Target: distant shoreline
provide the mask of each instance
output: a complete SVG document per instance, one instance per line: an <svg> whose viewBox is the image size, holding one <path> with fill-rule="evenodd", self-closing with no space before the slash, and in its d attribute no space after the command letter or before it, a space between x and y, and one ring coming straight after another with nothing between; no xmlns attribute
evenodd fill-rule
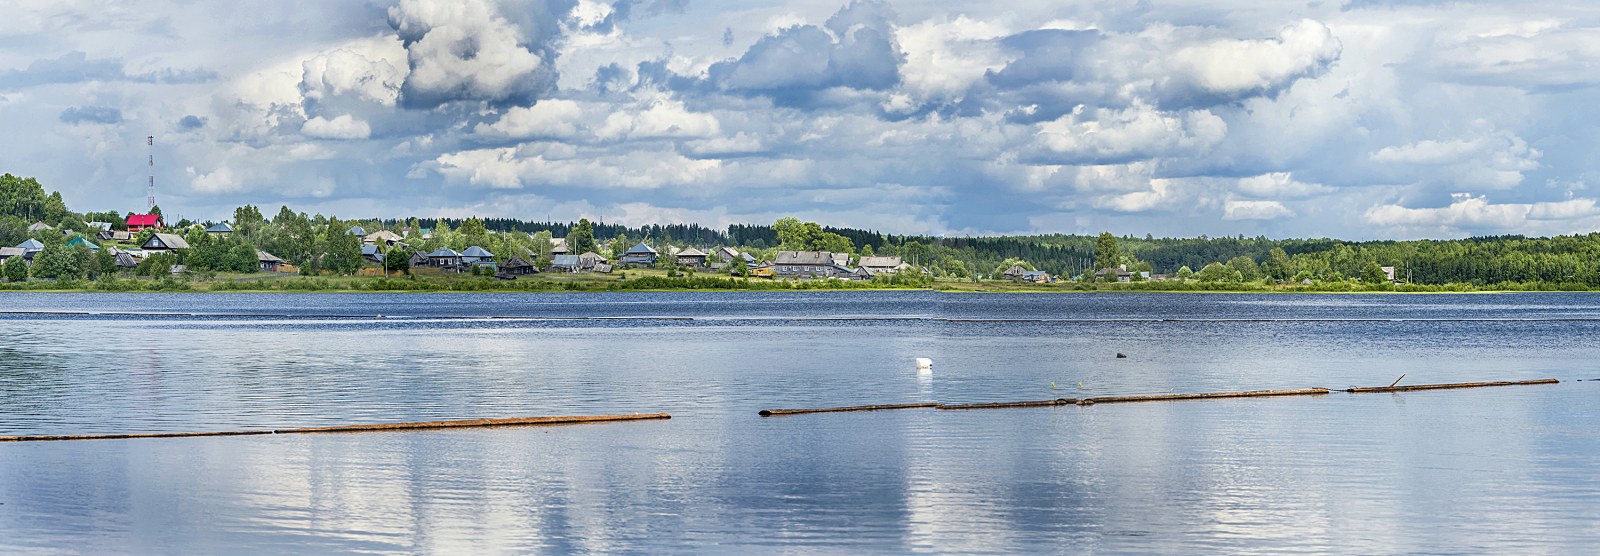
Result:
<svg viewBox="0 0 1600 556"><path fill-rule="evenodd" d="M75 293L544 293L678 292L819 291L930 291L938 293L1013 294L1182 293L1251 294L1471 294L1559 292L1588 293L1599 291L1566 284L1497 284L1492 286L1388 284L1375 287L1349 283L1280 285L1184 282L1086 283L1024 284L1005 282L937 282L927 285L899 285L888 283L831 280L788 281L710 276L686 277L641 277L628 280L593 280L534 277L520 280L418 278L414 277L293 277L239 280L221 279L114 279L60 283L39 281L0 284L0 292Z"/></svg>

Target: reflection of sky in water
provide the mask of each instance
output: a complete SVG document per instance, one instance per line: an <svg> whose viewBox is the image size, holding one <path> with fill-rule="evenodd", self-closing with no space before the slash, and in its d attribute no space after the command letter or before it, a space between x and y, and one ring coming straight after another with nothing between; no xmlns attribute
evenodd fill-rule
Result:
<svg viewBox="0 0 1600 556"><path fill-rule="evenodd" d="M930 410L756 418L758 408L928 401L969 402L1119 394L1386 384L1406 372L1406 383L1535 378L1600 378L1599 321L1351 321L1406 316L1420 303L1448 319L1508 319L1554 312L1600 315L1590 296L1272 296L1174 295L1001 296L831 292L762 294L279 296L0 295L0 311L150 312L289 315L266 317L0 315L0 434L191 430L492 416L670 411L671 421L549 428L0 445L0 552L466 551L745 552L774 546L803 551L1397 552L1582 551L1600 540L1600 441L1594 383L1426 393L950 412ZM804 320L837 315L1055 319L1036 323ZM1309 313L1335 322L1126 322L1123 317L1278 319ZM689 316L698 320L547 320L591 316ZM910 361L922 355L936 360L933 375L919 375ZM417 319L328 318L382 313Z"/></svg>

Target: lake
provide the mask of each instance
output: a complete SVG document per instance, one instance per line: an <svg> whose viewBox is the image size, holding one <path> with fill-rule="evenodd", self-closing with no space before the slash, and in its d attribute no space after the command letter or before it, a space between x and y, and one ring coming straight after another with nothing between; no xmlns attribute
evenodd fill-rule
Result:
<svg viewBox="0 0 1600 556"><path fill-rule="evenodd" d="M1600 295L1554 293L1489 295L969 294L902 291L543 294L0 294L0 436L222 430L488 417L669 412L672 420L474 430L14 443L0 446L0 553L589 552L626 553L874 552L1319 553L1589 552L1600 542L1600 381L1600 333ZM1132 394L1387 385L1405 373L1404 384L1558 378L1562 384L1444 391L962 411L916 410L759 418L760 409L927 402L963 403ZM935 360L931 375L916 372L917 356Z"/></svg>

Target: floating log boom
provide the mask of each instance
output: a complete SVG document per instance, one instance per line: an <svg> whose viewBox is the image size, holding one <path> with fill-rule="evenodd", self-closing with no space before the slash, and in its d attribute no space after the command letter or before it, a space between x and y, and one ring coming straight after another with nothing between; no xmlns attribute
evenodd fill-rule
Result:
<svg viewBox="0 0 1600 556"><path fill-rule="evenodd" d="M911 404L870 405L824 408L802 409L775 409L761 410L758 414L763 417L819 413L870 411L931 408L939 407L938 403L913 403Z"/></svg>
<svg viewBox="0 0 1600 556"><path fill-rule="evenodd" d="M1377 393L1469 388L1529 385L1554 384L1559 383L1558 379L1549 378L1533 380L1460 383L1375 387L1358 387L1346 389L1347 393Z"/></svg>
<svg viewBox="0 0 1600 556"><path fill-rule="evenodd" d="M641 420L671 419L668 413L646 414L597 415L587 416L551 416L389 423L233 431L148 433L81 435L15 436L0 436L0 442L130 439L236 436L280 434L333 433L471 428L573 424Z"/></svg>
<svg viewBox="0 0 1600 556"><path fill-rule="evenodd" d="M1259 397L1298 396L1325 395L1329 393L1329 388L1307 388L1305 389L1270 390L1206 393L1120 396L1089 398L1077 401L1077 405L1091 405L1103 403L1121 403L1163 401L1175 401L1209 399Z"/></svg>
<svg viewBox="0 0 1600 556"><path fill-rule="evenodd" d="M992 409L1070 405L1076 404L1079 400L1071 398L1062 398L1051 400L1011 402L983 403L959 404L939 404L938 408L942 410Z"/></svg>

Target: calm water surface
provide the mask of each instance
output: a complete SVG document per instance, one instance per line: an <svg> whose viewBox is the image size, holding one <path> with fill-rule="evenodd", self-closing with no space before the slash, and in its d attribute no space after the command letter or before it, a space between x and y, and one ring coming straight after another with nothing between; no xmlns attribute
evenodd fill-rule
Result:
<svg viewBox="0 0 1600 556"><path fill-rule="evenodd" d="M0 293L0 435L218 430L457 418L665 411L671 421L484 430L0 444L0 553L567 552L674 553L829 552L1591 553L1600 543L1600 381L1600 336L1600 296L1587 294L1449 295L998 295L913 292L261 295ZM758 418L758 409L886 403L999 401L1124 394L1386 385L1405 372L1407 383L1560 378L1560 385L1415 393L951 412L922 410ZM915 372L915 357L936 359L932 376Z"/></svg>

